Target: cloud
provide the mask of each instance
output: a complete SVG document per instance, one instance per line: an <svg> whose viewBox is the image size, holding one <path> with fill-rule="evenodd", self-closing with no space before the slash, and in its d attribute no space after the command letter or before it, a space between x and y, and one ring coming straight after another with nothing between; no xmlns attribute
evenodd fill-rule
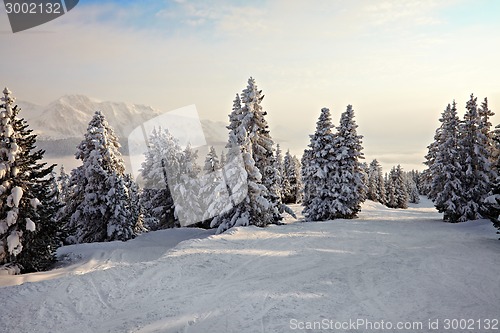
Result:
<svg viewBox="0 0 500 333"><path fill-rule="evenodd" d="M362 12L366 15L366 19L370 21L374 25L384 25L399 22L421 25L434 25L442 23L442 20L437 17L436 13L436 9L440 7L449 6L450 3L445 1L431 0L408 0L404 1L392 0L386 0L379 2L370 2L362 7Z"/></svg>
<svg viewBox="0 0 500 333"><path fill-rule="evenodd" d="M361 134L365 134L367 151L381 152L380 147L389 147L387 154L410 150L417 153L428 145L442 110L452 99L465 100L472 91L480 97L489 96L492 110L500 113L500 96L496 79L500 74L496 59L500 49L496 41L500 32L499 23L450 25L451 18L444 15L455 3L451 1L383 1L318 1L313 3L306 1L210 1L185 1L82 4L64 16L31 32L0 35L2 71L1 84L9 84L19 98L44 104L66 93L81 93L102 99L148 104L166 111L194 103L204 117L226 121L235 94L245 87L247 78L253 74L266 95L264 102L272 128L296 129L286 138L287 130L276 133L298 153L302 151L314 126L321 107L330 107L334 113L335 122L348 103L354 105ZM7 21L0 17L0 28L8 30Z"/></svg>

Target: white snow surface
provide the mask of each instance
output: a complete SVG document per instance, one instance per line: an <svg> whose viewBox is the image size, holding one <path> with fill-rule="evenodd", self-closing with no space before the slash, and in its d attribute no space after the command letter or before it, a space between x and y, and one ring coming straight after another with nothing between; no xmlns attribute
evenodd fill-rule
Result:
<svg viewBox="0 0 500 333"><path fill-rule="evenodd" d="M13 205L14 207L18 207L21 199L23 195L23 191L21 187L17 186L15 186L12 190L12 194Z"/></svg>
<svg viewBox="0 0 500 333"><path fill-rule="evenodd" d="M370 201L365 203L358 219L321 222L299 222L265 228L249 227L236 228L220 235L213 235L215 231L187 228L146 233L130 241L73 245L59 249L60 266L48 272L0 277L0 331L13 332L293 332L291 321L354 320L424 322L424 329L417 332L428 332L428 319L462 318L471 319L499 318L500 310L500 243L491 222L483 220L454 224L444 223L429 201L422 198L421 203L406 210L389 209ZM349 332L367 332L362 328ZM292 206L299 213L300 206Z"/></svg>
<svg viewBox="0 0 500 333"><path fill-rule="evenodd" d="M36 225L30 218L26 218L26 230L33 232L36 230Z"/></svg>

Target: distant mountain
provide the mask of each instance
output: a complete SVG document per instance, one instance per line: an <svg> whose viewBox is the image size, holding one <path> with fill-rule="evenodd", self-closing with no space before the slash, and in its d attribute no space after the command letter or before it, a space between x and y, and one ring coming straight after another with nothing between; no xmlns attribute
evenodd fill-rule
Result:
<svg viewBox="0 0 500 333"><path fill-rule="evenodd" d="M110 102L102 102L83 95L66 95L54 101L46 106L37 106L33 104L25 102L19 103L22 108L22 116L29 122L30 126L34 129L41 139L52 140L63 139L75 137L81 137L86 131L88 123L96 110L102 111L113 128L119 137L126 137L131 130L139 124L152 118L160 114L160 111L148 106L140 105L129 105L124 103Z"/></svg>
<svg viewBox="0 0 500 333"><path fill-rule="evenodd" d="M30 126L38 136L39 142L38 146L46 150L49 155L60 155L73 154L76 146L82 139L87 129L88 124L96 110L101 110L118 136L126 151L127 138L132 130L143 123L160 115L162 112L150 106L135 104L128 104L121 102L104 102L82 95L66 95L44 106L37 105L26 101L16 101L22 110L20 116L26 119ZM201 120L205 138L208 144L219 146L224 144L227 140L227 131L225 123L208 120Z"/></svg>
<svg viewBox="0 0 500 333"><path fill-rule="evenodd" d="M83 95L66 95L44 106L20 100L16 102L22 109L20 116L26 119L30 126L38 136L37 147L46 150L46 156L66 156L74 154L78 145L87 129L88 124L96 110L102 111L120 139L123 154L128 155L127 138L132 130L143 123L162 114L163 112L150 106L137 104L129 104L121 102L114 102L102 101ZM280 143L283 150L290 148L293 154L300 154L307 143L308 136L304 128L293 128L277 125L270 130L275 142ZM225 122L202 119L201 123L204 135L208 145L213 145L219 152L223 149L227 141L228 133ZM199 158L205 157L208 147L199 147Z"/></svg>

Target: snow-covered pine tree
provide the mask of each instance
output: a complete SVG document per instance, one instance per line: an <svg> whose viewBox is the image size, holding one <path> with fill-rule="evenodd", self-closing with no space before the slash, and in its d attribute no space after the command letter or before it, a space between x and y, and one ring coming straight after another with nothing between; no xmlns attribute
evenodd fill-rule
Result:
<svg viewBox="0 0 500 333"><path fill-rule="evenodd" d="M462 180L463 174L460 157L461 155L459 143L459 131L460 121L457 114L456 104L454 100L452 105L448 104L441 117L441 134L434 162L430 167L430 171L433 177L430 192L433 193L434 203L438 211L443 213L443 221L455 222L464 221L466 217L462 209L465 203L463 196Z"/></svg>
<svg viewBox="0 0 500 333"><path fill-rule="evenodd" d="M284 164L282 152L281 148L279 144L277 144L276 147L274 163L274 167L276 174L277 180L275 185L277 188L275 192L279 195L280 201L283 202L283 198L284 196L283 192L284 188L284 178L285 180Z"/></svg>
<svg viewBox="0 0 500 333"><path fill-rule="evenodd" d="M275 168L276 165L274 153L274 142L269 132L267 121L265 117L268 113L262 109L261 103L264 97L261 90L258 89L254 79L249 77L247 88L242 91L241 98L241 114L235 118L240 119L240 126L245 129L246 133L251 145L250 147L253 159L262 176L262 183L266 188L269 202L272 204L274 211L274 221L278 222L282 220L281 213L284 209L280 196L279 177L278 172ZM233 121L230 116L231 123Z"/></svg>
<svg viewBox="0 0 500 333"><path fill-rule="evenodd" d="M478 115L480 119L479 129L486 142L486 150L488 154L490 161L490 165L492 165L497 161L493 159L495 154L494 149L495 151L495 144L493 139L494 131L491 131L491 125L490 118L496 114L493 111L489 109L488 103L488 99L485 97L481 105L478 109ZM493 177L492 173L489 177Z"/></svg>
<svg viewBox="0 0 500 333"><path fill-rule="evenodd" d="M497 168L495 167L498 153L496 143L494 139L495 134L495 130L491 130L492 125L489 119L496 114L491 110L489 108L488 104L488 100L486 96L478 109L478 113L480 120L479 129L485 142L486 148L486 153L488 157L489 163L488 177L491 183L495 183L495 180L497 176Z"/></svg>
<svg viewBox="0 0 500 333"><path fill-rule="evenodd" d="M360 163L363 182L363 183L365 186L365 188L363 200L364 202L367 198L368 184L369 181L368 178L369 170L369 166L367 162L363 162L361 163Z"/></svg>
<svg viewBox="0 0 500 333"><path fill-rule="evenodd" d="M464 118L459 127L459 135L458 146L461 147L460 161L462 166L462 186L465 203L463 210L467 220L473 220L482 218L481 212L484 208L483 202L490 190L491 165L488 155L488 140L481 131L481 120L477 108L477 98L472 95L466 106L466 111Z"/></svg>
<svg viewBox="0 0 500 333"><path fill-rule="evenodd" d="M499 231L496 233L500 233L500 174L499 176L498 171L496 171L496 176L493 181L491 185L491 190L488 194L484 201L485 210L483 215L491 220L493 224ZM493 167L495 170L500 170L500 155L496 155L496 161ZM495 145L500 144L499 137L495 135L493 138Z"/></svg>
<svg viewBox="0 0 500 333"><path fill-rule="evenodd" d="M127 198L128 202L128 206L130 209L130 220L135 222L134 232L136 235L149 230L144 226L144 209L141 204L140 199L140 195L141 191L138 185L134 180L131 174L126 173L124 176L125 187L128 192Z"/></svg>
<svg viewBox="0 0 500 333"><path fill-rule="evenodd" d="M363 167L360 161L363 157L362 148L362 136L357 134L357 125L354 119L354 111L351 105L348 105L346 111L342 114L335 138L334 155L335 162L333 166L332 174L333 178L329 184L331 190L335 191L335 198L332 204L333 208L337 211L336 216L339 218L351 219L356 217L361 208L361 204L365 199L366 195L365 174Z"/></svg>
<svg viewBox="0 0 500 333"><path fill-rule="evenodd" d="M227 203L227 197L223 199L225 189L225 186L221 186L223 179L221 169L221 164L217 155L215 148L211 146L204 162L203 173L199 197L202 204L201 209L205 212L203 215L203 220L196 226L209 229L212 220L216 213L212 215L210 214L212 211L221 212Z"/></svg>
<svg viewBox="0 0 500 333"><path fill-rule="evenodd" d="M419 187L418 187L420 195L424 195L430 198L430 186L432 179L429 168L425 168L420 174L419 183Z"/></svg>
<svg viewBox="0 0 500 333"><path fill-rule="evenodd" d="M118 240L125 241L134 237L142 231L142 217L140 211L139 203L137 195L137 188L132 178L127 174L122 175L117 174L110 175L107 182L110 188L107 194L107 201L106 203L110 210L109 218L107 220L107 238L110 240Z"/></svg>
<svg viewBox="0 0 500 333"><path fill-rule="evenodd" d="M302 204L304 207L310 204L315 195L314 191L315 189L313 181L306 181L306 179L310 179L314 176L312 172L314 169L312 161L313 150L306 148L303 153L301 159L301 169L300 178L303 185L302 188Z"/></svg>
<svg viewBox="0 0 500 333"><path fill-rule="evenodd" d="M409 203L419 204L420 200L419 194L416 183L414 181L412 176L410 172L406 172L408 173L404 173L405 179L405 185L407 190Z"/></svg>
<svg viewBox="0 0 500 333"><path fill-rule="evenodd" d="M69 218L69 228L72 234L67 241L77 243L82 243L129 239L135 235L131 230L135 230L138 221L130 220L130 208L127 204L128 191L125 185L124 176L125 166L119 149L120 145L117 137L101 112L96 111L88 126L87 131L82 142L78 145L75 157L82 161L82 165L73 170L71 176L71 184L74 188L65 210L66 214Z"/></svg>
<svg viewBox="0 0 500 333"><path fill-rule="evenodd" d="M207 155L204 162L203 172L206 174L210 174L213 173L221 168L221 164L216 151L214 147L212 146L211 146Z"/></svg>
<svg viewBox="0 0 500 333"><path fill-rule="evenodd" d="M224 149L221 153L220 160L220 168L223 168L226 163L226 155L224 151Z"/></svg>
<svg viewBox="0 0 500 333"><path fill-rule="evenodd" d="M394 166L389 173L388 175L386 172L384 180L386 194L385 205L390 208L397 208L398 204L397 201L395 184L392 176L396 172Z"/></svg>
<svg viewBox="0 0 500 333"><path fill-rule="evenodd" d="M69 235L67 227L69 222L65 216L64 210L66 205L66 200L68 200L71 189L69 186L70 179L68 174L64 174L69 178L63 180L68 182L66 183L62 183L59 181L60 175L58 176L55 171L52 171L48 178L49 180L48 185L45 185L44 188L47 192L50 198L51 204L50 206L55 209L54 219L59 225L58 240L60 244L64 245L65 240ZM65 188L66 184L69 187ZM63 193L64 189L67 191Z"/></svg>
<svg viewBox="0 0 500 333"><path fill-rule="evenodd" d="M391 208L401 208L406 209L408 206L408 195L407 188L405 182L405 176L403 171L400 165L392 168L389 174L386 184L387 202L387 206Z"/></svg>
<svg viewBox="0 0 500 333"><path fill-rule="evenodd" d="M173 136L166 130L160 129L153 129L148 139L148 149L145 155L145 160L142 165L141 176L144 182L144 187L141 193L140 201L144 211L144 221L145 227L149 230L153 230L177 227L178 223L175 217L175 206L171 191L173 184L169 184L170 180L177 177L177 171L180 170L180 162L182 151L180 146Z"/></svg>
<svg viewBox="0 0 500 333"><path fill-rule="evenodd" d="M492 170L494 174L495 175L499 174L499 171L497 163L498 159L500 156L500 125L497 125L491 133L492 145L492 152L491 156L492 164Z"/></svg>
<svg viewBox="0 0 500 333"><path fill-rule="evenodd" d="M262 227L274 222L275 209L268 200L267 188L262 183L262 177L252 157L252 146L246 132L245 128L239 127L229 133L227 161L223 172L224 176L224 184L226 184L229 194L224 211L213 219L211 223L211 228L217 228L217 233L221 233L231 228L239 226L255 225Z"/></svg>
<svg viewBox="0 0 500 333"><path fill-rule="evenodd" d="M481 132L488 137L491 145L490 149L491 173L490 175L491 187L490 191L484 201L484 205L485 207L482 215L489 218L500 233L500 125L497 125L493 131L489 131L491 125L488 121L488 117L495 115L488 107L488 102L486 97L483 103L482 103L478 113L481 117Z"/></svg>
<svg viewBox="0 0 500 333"><path fill-rule="evenodd" d="M379 162L375 159L369 164L368 177L368 182L367 199L385 204L386 196L384 179L381 166Z"/></svg>
<svg viewBox="0 0 500 333"><path fill-rule="evenodd" d="M299 159L294 155L292 158L292 162L293 174L288 175L290 180L291 180L291 184L290 185L292 189L292 193L294 193L295 201L295 203L301 203L303 199L303 187L301 175L301 163Z"/></svg>
<svg viewBox="0 0 500 333"><path fill-rule="evenodd" d="M23 267L23 272L31 272L47 270L56 262L55 250L63 244L66 234L64 231L64 220L60 219L59 213L64 205L59 198L59 188L53 172L47 176L39 181L33 189L37 198L45 198L44 203L33 200L32 204L36 207L36 212L38 219L34 231L25 233L23 251L18 255L17 260L19 264Z"/></svg>
<svg viewBox="0 0 500 333"><path fill-rule="evenodd" d="M51 229L54 216L50 208L52 198L48 192L43 190L54 165L47 167L45 163L40 162L45 152L41 150L35 151L36 137L29 128L25 120L19 117L20 108L16 105L9 89L5 87L0 105L0 231L0 269L14 274L24 272L44 269L53 262L56 246L53 241L57 235L57 230ZM39 209L43 204L47 209Z"/></svg>
<svg viewBox="0 0 500 333"><path fill-rule="evenodd" d="M300 201L301 183L300 166L300 162L295 158L291 155L288 149L284 158L284 166L283 170L284 174L283 181L283 199L284 203L297 203Z"/></svg>
<svg viewBox="0 0 500 333"><path fill-rule="evenodd" d="M422 187L421 181L422 177L421 176L422 173L420 171L412 169L413 170L409 171L409 174L411 178L415 184L417 188L419 194L423 194L423 192L421 190L421 185Z"/></svg>
<svg viewBox="0 0 500 333"><path fill-rule="evenodd" d="M66 203L67 199L70 197L72 189L70 185L70 175L66 173L65 169L63 165L62 164L59 171L59 175L56 179L58 184L59 190L58 189L59 195L59 199L62 203Z"/></svg>
<svg viewBox="0 0 500 333"><path fill-rule="evenodd" d="M175 214L182 226L190 226L202 221L204 213L203 201L199 196L201 189L201 185L199 177L201 169L197 163L198 152L193 149L189 143L188 144L181 155L179 175L171 180L173 180L173 192L175 200Z"/></svg>
<svg viewBox="0 0 500 333"><path fill-rule="evenodd" d="M327 108L322 108L320 116L317 122L315 134L310 135L310 143L304 152L302 160L302 181L304 185L304 206L303 213L307 221L323 221L338 218L338 212L333 205L338 196L335 183L338 179L334 179L332 175L337 163L335 152L336 139L335 134L331 131L334 127L331 118L330 110Z"/></svg>
<svg viewBox="0 0 500 333"><path fill-rule="evenodd" d="M233 105L231 113L229 115L229 124L226 128L230 131L234 131L241 125L242 113L241 99L238 93L236 96L234 100L233 101ZM240 144L242 143L237 143Z"/></svg>
<svg viewBox="0 0 500 333"><path fill-rule="evenodd" d="M397 165L395 171L394 181L395 189L397 204L397 208L401 208L406 209L408 206L409 197L408 195L407 188L405 182L404 172L400 165Z"/></svg>

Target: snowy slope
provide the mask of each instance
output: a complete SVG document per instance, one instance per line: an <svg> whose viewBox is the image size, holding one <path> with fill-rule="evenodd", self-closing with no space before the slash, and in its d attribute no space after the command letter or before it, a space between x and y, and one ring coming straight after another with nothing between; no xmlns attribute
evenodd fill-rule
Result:
<svg viewBox="0 0 500 333"><path fill-rule="evenodd" d="M498 319L500 311L500 291L498 280L500 273L500 246L491 223L485 220L456 224L444 224L429 202L424 200L422 204L406 210L392 210L371 202L365 203L359 219L311 223L294 223L262 229L253 227L239 228L215 237L212 232L196 229L167 230L146 234L126 243L86 244L61 248L60 255L67 261L64 266L49 272L16 277L0 277L0 320L1 331L12 332L293 332L293 325L301 321L339 320L402 321L424 322L424 329L408 332L428 332L428 320L438 318L442 326L444 318ZM359 328L353 332L365 332L370 330Z"/></svg>

